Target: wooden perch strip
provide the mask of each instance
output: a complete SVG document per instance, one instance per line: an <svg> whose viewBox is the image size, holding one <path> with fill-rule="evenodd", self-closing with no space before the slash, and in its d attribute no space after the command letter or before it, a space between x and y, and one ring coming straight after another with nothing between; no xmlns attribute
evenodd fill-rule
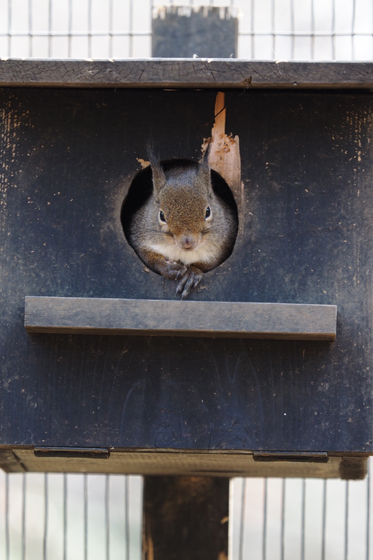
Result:
<svg viewBox="0 0 373 560"><path fill-rule="evenodd" d="M102 60L68 60L0 59L0 86L65 87L158 88L237 88L241 89L254 88L358 88L371 89L373 85L373 62L306 62L284 61L252 61L237 59L158 59Z"/></svg>
<svg viewBox="0 0 373 560"><path fill-rule="evenodd" d="M316 305L273 303L249 303L227 302L186 301L83 298L37 297L25 296L25 327L29 333L106 334L219 337L318 340L335 341L337 308L332 305Z"/></svg>

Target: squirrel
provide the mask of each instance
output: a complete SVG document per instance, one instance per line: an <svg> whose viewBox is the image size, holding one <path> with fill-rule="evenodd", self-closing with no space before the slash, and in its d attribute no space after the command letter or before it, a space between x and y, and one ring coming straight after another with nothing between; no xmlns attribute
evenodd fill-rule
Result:
<svg viewBox="0 0 373 560"><path fill-rule="evenodd" d="M233 209L214 192L211 179L211 170L208 163L210 143L205 152L201 163L181 161L165 171L156 157L152 148L148 146L148 155L152 173L153 192L143 205L136 211L131 220L129 235L130 243L142 261L151 269L166 278L179 281L177 287L176 294L181 294L182 299L186 298L192 289L198 286L204 273L214 268L224 261L231 253L237 232L237 217Z"/></svg>

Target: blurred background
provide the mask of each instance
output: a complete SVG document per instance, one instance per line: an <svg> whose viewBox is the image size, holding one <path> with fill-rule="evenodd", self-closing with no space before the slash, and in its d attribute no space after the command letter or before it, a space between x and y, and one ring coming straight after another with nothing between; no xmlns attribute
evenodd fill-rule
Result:
<svg viewBox="0 0 373 560"><path fill-rule="evenodd" d="M0 57L107 58L123 59L129 57L144 58L151 56L152 13L160 6L182 5L197 8L202 5L221 6L230 6L236 11L239 19L238 57L246 59L309 60L371 60L373 51L373 23L372 0L225 0L165 1L159 2L148 0L0 0Z"/></svg>
<svg viewBox="0 0 373 560"><path fill-rule="evenodd" d="M0 560L141 560L142 478L136 476L59 474L6 474L0 471ZM367 560L373 558L370 478L363 481L292 479L235 479L231 480L230 519L230 560ZM149 0L0 0L0 57L124 59L130 57L143 58L152 57L152 14L159 14L159 5ZM183 2L162 2L162 6L183 5L195 10L202 5L231 8L231 14L238 16L238 58L269 60L306 60L371 61L373 57L373 0L252 0Z"/></svg>

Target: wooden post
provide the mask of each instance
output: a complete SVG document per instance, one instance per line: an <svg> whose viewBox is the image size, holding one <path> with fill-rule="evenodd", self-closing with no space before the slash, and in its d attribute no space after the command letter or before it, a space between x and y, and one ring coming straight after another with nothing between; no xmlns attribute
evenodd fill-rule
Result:
<svg viewBox="0 0 373 560"><path fill-rule="evenodd" d="M143 560L227 560L228 554L229 478L212 477L159 476L146 476L144 482L143 554Z"/></svg>
<svg viewBox="0 0 373 560"><path fill-rule="evenodd" d="M203 58L228 58L237 56L238 26L237 10L232 7L223 7L204 6L199 8L188 6L161 6L153 9L152 30L152 57L159 58L168 58L172 57L183 58L190 58L196 55Z"/></svg>

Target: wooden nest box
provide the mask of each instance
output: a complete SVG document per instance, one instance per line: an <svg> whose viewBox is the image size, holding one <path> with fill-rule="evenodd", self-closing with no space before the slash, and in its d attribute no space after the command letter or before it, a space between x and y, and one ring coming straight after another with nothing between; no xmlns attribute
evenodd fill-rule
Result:
<svg viewBox="0 0 373 560"><path fill-rule="evenodd" d="M0 239L0 290L2 305L0 320L1 393L0 466L7 471L51 471L230 476L306 476L363 478L366 458L373 453L372 402L373 140L373 64L254 62L235 60L163 60L109 61L0 60ZM238 216L238 233L229 258L205 275L201 283L184 302L175 293L175 284L146 267L125 238L129 204L142 204L151 190L151 173L147 165L149 141L163 161L187 160L198 162L210 142L209 162L217 181L226 183Z"/></svg>

